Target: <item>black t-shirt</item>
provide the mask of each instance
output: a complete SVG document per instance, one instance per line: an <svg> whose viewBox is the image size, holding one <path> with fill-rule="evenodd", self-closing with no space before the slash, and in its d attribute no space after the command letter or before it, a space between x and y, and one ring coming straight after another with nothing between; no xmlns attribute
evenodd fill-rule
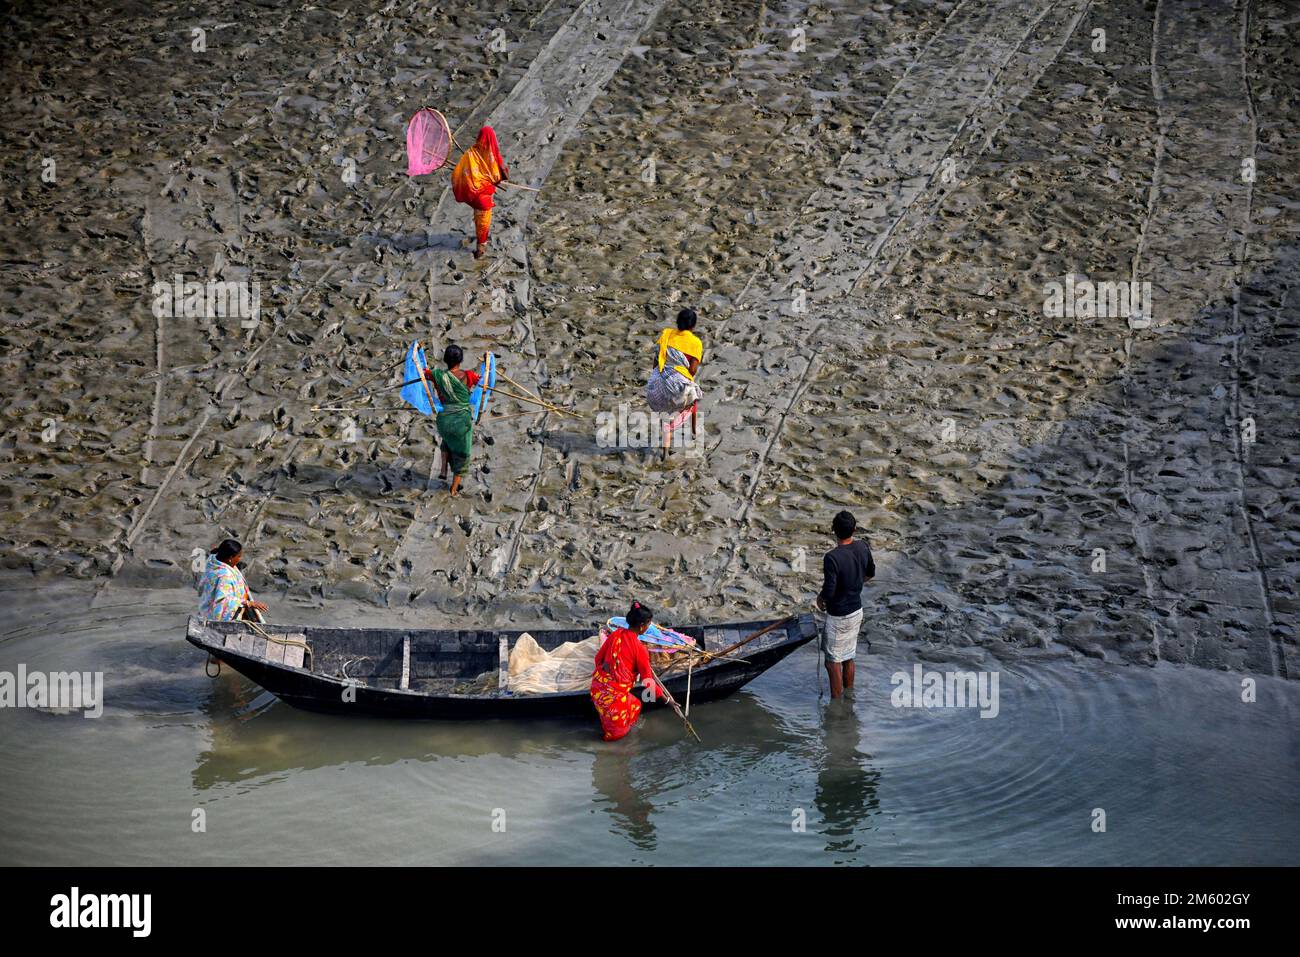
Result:
<svg viewBox="0 0 1300 957"><path fill-rule="evenodd" d="M862 608L861 593L864 583L875 576L875 564L869 547L864 541L854 540L846 544L841 544L825 554L824 561L824 583L820 596L825 603L827 613L838 617L850 614Z"/></svg>

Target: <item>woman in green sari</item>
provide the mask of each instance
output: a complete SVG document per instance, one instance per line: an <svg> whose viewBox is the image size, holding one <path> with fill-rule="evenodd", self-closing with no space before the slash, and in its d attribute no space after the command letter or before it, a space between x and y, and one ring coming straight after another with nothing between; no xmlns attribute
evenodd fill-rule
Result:
<svg viewBox="0 0 1300 957"><path fill-rule="evenodd" d="M453 473L450 489L450 496L457 496L464 475L468 473L472 450L473 430L473 416L470 406L470 391L480 380L476 372L460 370L463 354L461 347L452 343L446 347L443 358L448 369L429 369L429 376L444 410L437 414L437 428L442 441L442 459L440 479L446 480L449 464Z"/></svg>

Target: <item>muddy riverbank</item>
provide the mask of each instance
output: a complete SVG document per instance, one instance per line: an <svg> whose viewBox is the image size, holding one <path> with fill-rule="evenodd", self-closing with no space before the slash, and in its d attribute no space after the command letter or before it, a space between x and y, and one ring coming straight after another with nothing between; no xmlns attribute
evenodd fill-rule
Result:
<svg viewBox="0 0 1300 957"><path fill-rule="evenodd" d="M424 5L119 4L95 11L58 7L7 15L0 312L0 547L6 583L86 579L111 604L116 589L188 585L193 553L230 534L247 543L252 587L283 607L316 609L345 598L384 620L455 619L476 624L586 621L641 597L677 620L745 618L804 605L814 590L830 514L847 506L862 520L880 565L869 628L883 641L1047 650L1116 663L1167 661L1286 677L1296 676L1300 519L1296 270L1296 16L1281 3L1169 2L745 3L706 13L674 0L538 0L434 10ZM396 361L414 338L497 351L510 375L586 417L519 416L483 425L465 500L451 503L434 477L432 427L407 411L340 418L310 411ZM650 450L602 448L597 416L637 408L656 330L685 303L699 308L706 353L701 445L664 463ZM437 178L408 182L402 156L404 118L420 105L438 104L466 140L484 120L495 125L514 178L543 190L501 196L490 260L469 258L470 219ZM154 315L151 286L175 276L260 283L259 322ZM1068 276L1151 283L1152 316L1049 317L1046 286Z"/></svg>

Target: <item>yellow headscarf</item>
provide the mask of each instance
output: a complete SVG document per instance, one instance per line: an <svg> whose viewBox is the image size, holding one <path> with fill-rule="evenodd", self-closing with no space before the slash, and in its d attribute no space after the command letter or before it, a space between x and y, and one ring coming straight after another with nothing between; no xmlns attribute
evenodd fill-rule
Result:
<svg viewBox="0 0 1300 957"><path fill-rule="evenodd" d="M702 342L693 332L680 330L670 327L662 330L658 343L659 350L658 361L658 368L662 372L666 362L668 348L673 348L686 356L702 361ZM677 364L674 369L689 379L693 380L693 376L687 367Z"/></svg>

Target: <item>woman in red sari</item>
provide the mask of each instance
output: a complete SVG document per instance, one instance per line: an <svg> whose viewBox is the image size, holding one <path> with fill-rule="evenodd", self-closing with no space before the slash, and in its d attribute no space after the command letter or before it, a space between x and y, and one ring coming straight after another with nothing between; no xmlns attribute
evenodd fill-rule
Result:
<svg viewBox="0 0 1300 957"><path fill-rule="evenodd" d="M477 243L474 258L483 258L488 240L494 202L493 197L497 183L508 179L508 170L501 156L494 130L486 125L481 128L475 145L464 152L452 173L453 194L456 201L469 205L473 209Z"/></svg>
<svg viewBox="0 0 1300 957"><path fill-rule="evenodd" d="M638 676L646 687L653 689L654 695L666 698L666 693L654 678L646 648L639 638L648 628L652 620L652 611L638 602L634 602L626 617L629 627L615 629L603 643L595 658L595 667L590 688L592 700L601 721L605 741L619 740L631 731L641 713L641 699L632 690Z"/></svg>

